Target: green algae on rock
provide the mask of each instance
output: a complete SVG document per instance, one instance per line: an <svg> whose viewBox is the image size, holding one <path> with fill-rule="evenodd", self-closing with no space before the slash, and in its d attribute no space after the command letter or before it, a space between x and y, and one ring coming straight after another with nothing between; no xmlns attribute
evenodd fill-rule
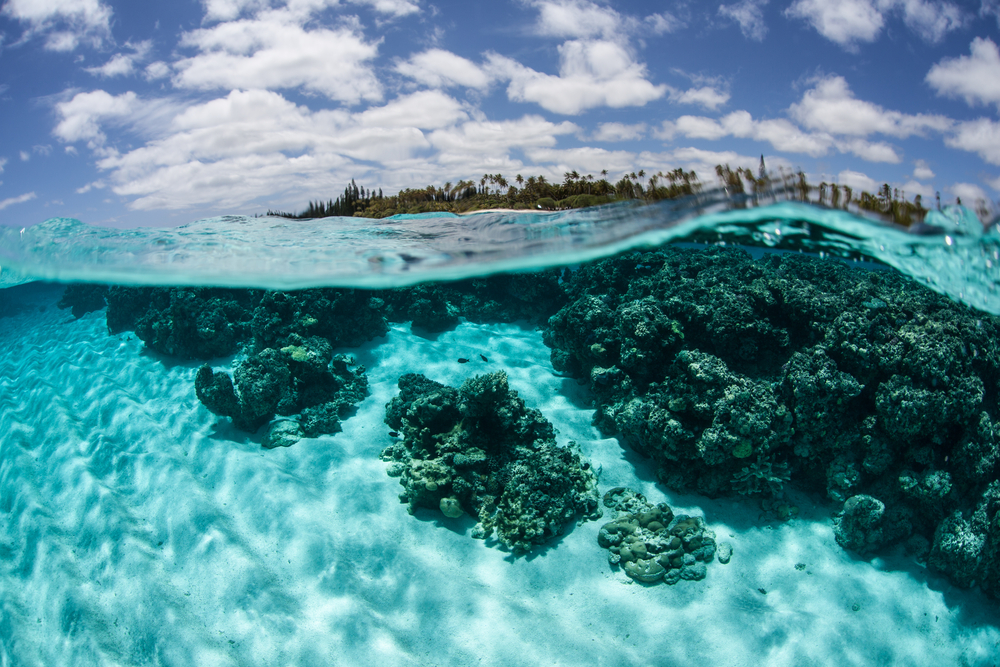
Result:
<svg viewBox="0 0 1000 667"><path fill-rule="evenodd" d="M495 532L500 542L516 553L528 552L559 534L567 522L582 514L582 520L600 517L596 476L590 464L571 447L556 446L554 428L537 409L528 408L516 392L509 387L506 372L500 371L467 379L458 389L437 383L419 374L406 374L399 379L400 393L387 404L385 422L404 439L384 449L380 458L391 463L388 474L399 477L404 490L400 497L411 513L421 508L441 511L446 517L456 518L465 512L478 520L472 536L486 539Z"/></svg>
<svg viewBox="0 0 1000 667"><path fill-rule="evenodd" d="M651 504L640 494L629 488L617 487L604 494L603 504L619 514L614 520L601 527L598 537L598 545L609 550L609 563L620 566L631 579L650 584L661 583L674 584L681 580L702 580L707 574L706 563L711 562L716 552L715 533L707 528L702 518L674 514L666 503ZM729 561L732 549L727 549L724 563Z"/></svg>

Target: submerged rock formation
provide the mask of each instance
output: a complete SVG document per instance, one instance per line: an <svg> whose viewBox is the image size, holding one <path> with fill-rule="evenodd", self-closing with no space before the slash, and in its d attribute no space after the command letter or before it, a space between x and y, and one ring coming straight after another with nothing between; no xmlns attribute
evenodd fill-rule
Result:
<svg viewBox="0 0 1000 667"><path fill-rule="evenodd" d="M716 248L700 251L665 248L657 252L633 253L583 266L564 278L568 304L550 319L545 336L555 368L589 383L596 402L595 424L607 435L619 433L633 448L655 460L660 480L669 488L714 495L735 493L775 500L788 482L821 492L844 508L835 527L843 546L867 555L903 540L961 585L974 581L994 595L1000 595L996 565L1000 526L996 496L1000 383L1000 319L964 307L894 272L852 269L842 262L791 254L770 254L755 262L741 250Z"/></svg>
<svg viewBox="0 0 1000 667"><path fill-rule="evenodd" d="M509 387L506 373L499 371L466 380L459 389L448 387L417 374L406 374L399 379L400 393L386 405L385 423L403 436L401 441L384 449L381 458L391 463L388 473L399 478L404 490L400 497L411 513L420 508L437 510L450 519L467 513L479 521L472 535L483 539L495 533L502 544L517 553L528 552L561 532L565 524L579 514L588 520L599 516L596 474L574 449L556 446L554 429L538 410L532 409Z"/></svg>
<svg viewBox="0 0 1000 667"><path fill-rule="evenodd" d="M702 518L674 514L666 503L650 504L641 494L624 487L617 487L607 492L602 500L605 506L617 511L617 518L601 527L598 537L598 545L609 550L609 563L619 565L630 578L643 583L666 583L672 585L681 580L703 580L707 573L706 563L711 562L716 553L715 533L707 528ZM720 554L720 562L729 563L732 549L727 546L724 556Z"/></svg>
<svg viewBox="0 0 1000 667"><path fill-rule="evenodd" d="M225 372L215 372L207 363L199 368L195 380L197 397L210 410L219 416L230 417L237 428L253 432L277 415L288 416L296 415L296 419L277 421L265 437L264 447L292 445L299 437L313 437L340 432L340 421L368 394L368 385L364 367L350 368L356 364L344 355L333 355L329 342L319 337L304 339L292 333L288 339L290 344L278 349L266 348L235 366L232 376Z"/></svg>

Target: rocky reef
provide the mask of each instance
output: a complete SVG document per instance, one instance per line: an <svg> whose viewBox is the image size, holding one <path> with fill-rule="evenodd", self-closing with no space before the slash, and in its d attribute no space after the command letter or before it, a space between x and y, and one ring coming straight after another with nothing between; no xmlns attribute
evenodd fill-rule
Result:
<svg viewBox="0 0 1000 667"><path fill-rule="evenodd" d="M620 566L631 579L648 584L664 583L672 585L681 580L703 580L707 573L706 564L712 561L717 549L714 532L708 529L702 518L674 514L666 503L651 504L640 494L629 488L617 487L604 494L603 505L617 512L617 517L601 527L598 537L598 545L609 550L609 563ZM732 552L727 544L724 555L720 554L720 562L728 562Z"/></svg>
<svg viewBox="0 0 1000 667"><path fill-rule="evenodd" d="M997 500L998 404L1000 385L1000 320L955 303L893 272L854 269L842 262L791 254L770 254L757 261L738 249L689 250L666 247L658 252L633 253L583 266L564 277L568 304L551 318L545 336L555 368L588 383L595 399L595 424L607 435L619 433L634 449L654 459L660 481L670 488L713 496L734 493L763 498L789 516L792 510L780 501L787 483L820 493L843 508L834 527L843 547L868 555L900 542L963 586L975 582L993 595L1000 595L1000 518Z"/></svg>
<svg viewBox="0 0 1000 667"><path fill-rule="evenodd" d="M273 423L263 439L263 447L289 446L302 438L340 432L340 423L369 392L364 366L350 368L356 364L345 355L333 355L331 344L322 337L303 338L291 333L288 337L289 345L279 348L266 348L236 364L231 377L224 371L215 372L207 363L199 368L194 382L198 399L216 415L231 418L237 428L253 432L277 415L290 417Z"/></svg>
<svg viewBox="0 0 1000 667"><path fill-rule="evenodd" d="M577 515L589 520L600 516L596 476L589 463L570 447L557 447L553 427L538 410L527 407L516 391L510 389L506 373L499 371L466 380L458 389L437 383L419 374L406 374L399 379L399 394L386 405L385 421L403 439L382 451L381 458L390 463L388 474L398 478L404 490L400 497L411 513L421 508L439 511L446 517L457 518L465 512L478 520L472 536L485 539L495 533L499 542L516 553L526 553L553 538Z"/></svg>

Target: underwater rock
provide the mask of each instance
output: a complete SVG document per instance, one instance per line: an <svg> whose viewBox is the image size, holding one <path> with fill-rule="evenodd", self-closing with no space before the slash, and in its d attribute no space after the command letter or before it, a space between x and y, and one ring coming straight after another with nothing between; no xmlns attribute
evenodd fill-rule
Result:
<svg viewBox="0 0 1000 667"><path fill-rule="evenodd" d="M399 380L400 393L387 404L385 422L404 439L384 449L380 458L390 463L389 475L399 477L404 490L400 497L411 513L422 507L439 511L453 519L465 512L479 520L472 536L486 538L495 532L500 542L516 553L527 552L559 534L566 523L580 514L584 520L599 517L597 478L589 463L570 447L556 446L554 429L538 410L528 408L515 391L509 388L506 372L500 371L467 379L458 390L435 382L419 374L404 374Z"/></svg>
<svg viewBox="0 0 1000 667"><path fill-rule="evenodd" d="M100 284L76 283L67 285L64 292L57 305L61 309L70 308L74 318L78 319L89 312L100 310L106 307L106 297L109 286Z"/></svg>
<svg viewBox="0 0 1000 667"><path fill-rule="evenodd" d="M736 493L775 502L789 483L845 504L837 524L839 543L868 557L887 546L915 538L939 545L929 563L943 567L973 542L953 539L959 515L969 521L1000 465L997 425L1000 410L1000 318L969 309L897 273L853 268L840 261L787 253L766 255L758 260L735 248L686 249L667 247L654 252L633 252L580 267L563 275L567 304L551 317L543 338L550 347L553 367L589 384L596 405L594 424L608 436L618 435L633 449L653 459L659 481L670 488L713 496ZM961 572L969 569L955 564L946 570ZM987 531L976 528L984 546Z"/></svg>
<svg viewBox="0 0 1000 667"><path fill-rule="evenodd" d="M250 308L256 295L250 290L211 288L173 288L112 286L107 293L107 320L109 331L114 334L131 329L151 349L163 354L184 359L209 359L227 356L235 353L249 331Z"/></svg>
<svg viewBox="0 0 1000 667"><path fill-rule="evenodd" d="M382 291L377 294L386 304L386 318L396 322L412 321L415 328L430 332L440 332L454 327L462 317L472 322L513 322L519 320L543 323L564 304L565 300L560 284L561 270L551 269L535 272L490 275L485 277L444 283L433 283Z"/></svg>
<svg viewBox="0 0 1000 667"><path fill-rule="evenodd" d="M609 563L619 565L630 578L643 583L661 583L674 584L681 580L702 580L707 574L706 563L711 561L716 553L715 533L707 528L702 518L674 514L666 503L650 504L641 494L624 487L617 487L604 494L603 505L618 512L617 518L601 527L598 537L598 545L609 550ZM728 562L731 552L730 547L724 559L720 551L720 562Z"/></svg>
<svg viewBox="0 0 1000 667"><path fill-rule="evenodd" d="M382 312L386 304L372 292L350 289L321 288L286 292L274 291L263 292L252 311L250 326L253 350L258 351L270 347L283 347L290 336L294 334L302 338L322 337L333 347L356 347L371 339L385 335L389 331Z"/></svg>
<svg viewBox="0 0 1000 667"><path fill-rule="evenodd" d="M282 420L271 430L278 429L273 438L279 438L283 447L292 436L292 422L304 438L339 432L340 423L367 394L368 386L364 367L351 368L356 362L343 355L333 355L331 346L325 339L317 337L305 339L293 334L288 339L289 344L279 349L267 348L236 364L231 378L226 372L214 372L208 363L199 368L195 380L196 395L208 409L217 415L232 418L234 425L241 430L254 431L278 414L285 416L299 415L296 421Z"/></svg>

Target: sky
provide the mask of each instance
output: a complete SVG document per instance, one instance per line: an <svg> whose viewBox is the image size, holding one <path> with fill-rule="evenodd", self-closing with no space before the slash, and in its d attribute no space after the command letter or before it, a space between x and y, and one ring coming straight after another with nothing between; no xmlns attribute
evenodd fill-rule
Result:
<svg viewBox="0 0 1000 667"><path fill-rule="evenodd" d="M626 172L692 169L709 183L719 162L756 169L762 154L769 169L803 170L809 178L874 191L885 181L909 197L997 201L1000 193L1000 0L735 0L731 2L571 0L197 0L2 0L0 7L0 224L26 226L62 215L100 226L178 225L214 215L304 209L308 201L334 199L350 181L387 193L500 173L507 177L541 175L558 182L570 170L616 180Z"/></svg>

